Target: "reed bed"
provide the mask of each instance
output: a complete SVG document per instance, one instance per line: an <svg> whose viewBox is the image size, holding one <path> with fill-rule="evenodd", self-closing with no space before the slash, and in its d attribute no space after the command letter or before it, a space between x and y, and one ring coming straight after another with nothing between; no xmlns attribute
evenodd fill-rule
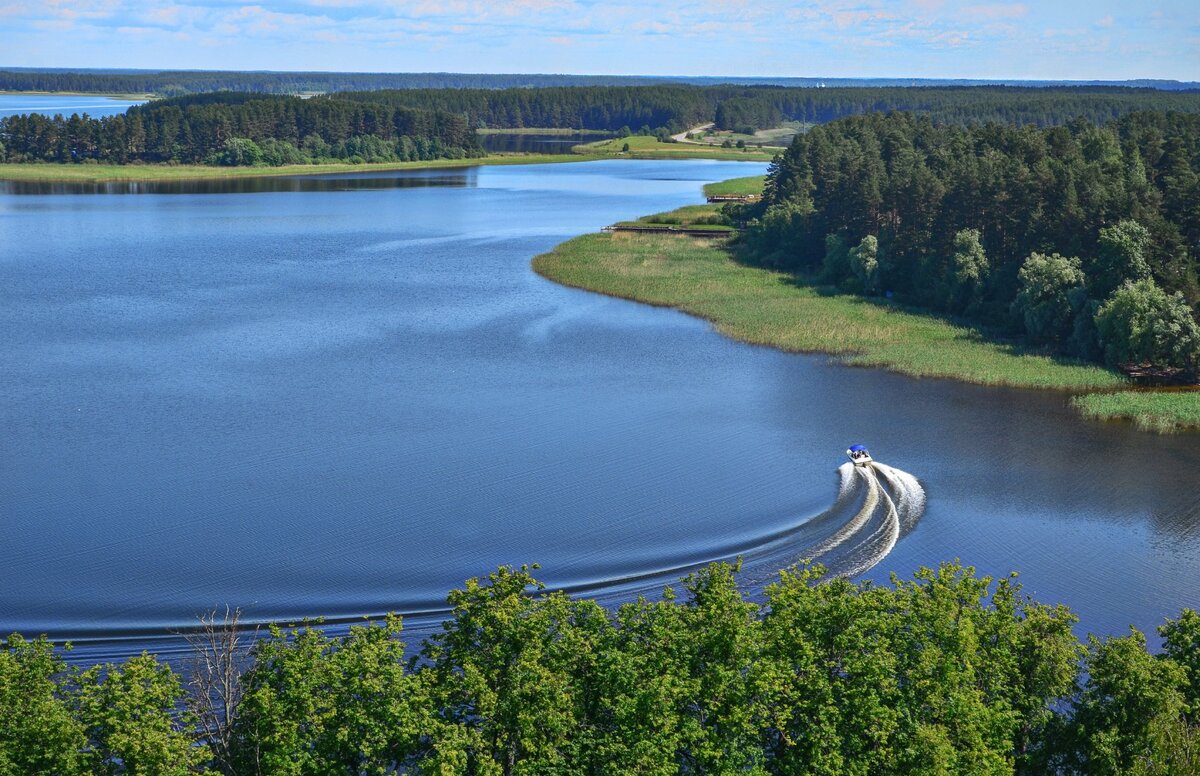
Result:
<svg viewBox="0 0 1200 776"><path fill-rule="evenodd" d="M1121 391L1108 393L1092 393L1072 398L1072 405L1086 417L1101 420L1123 420L1133 422L1138 428L1159 433L1172 433L1184 430L1200 429L1200 391Z"/></svg>
<svg viewBox="0 0 1200 776"><path fill-rule="evenodd" d="M764 189L766 176L748 176L707 184L703 188L704 196L738 196L761 195Z"/></svg>

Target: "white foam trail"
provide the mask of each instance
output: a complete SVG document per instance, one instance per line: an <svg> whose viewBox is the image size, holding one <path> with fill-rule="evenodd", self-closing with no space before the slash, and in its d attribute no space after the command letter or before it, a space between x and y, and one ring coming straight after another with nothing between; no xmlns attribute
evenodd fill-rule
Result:
<svg viewBox="0 0 1200 776"><path fill-rule="evenodd" d="M892 551L900 539L914 528L925 508L925 493L918 480L910 474L881 463L875 463L865 466L844 464L839 468L842 478L839 489L838 502L852 497L857 482L865 482L866 490L860 509L831 535L801 553L802 557L822 561L835 576L857 576L871 569ZM856 480L854 472L862 479Z"/></svg>
<svg viewBox="0 0 1200 776"><path fill-rule="evenodd" d="M807 557L815 559L838 547L855 534L868 522L874 513L878 503L881 490L878 482L874 475L863 467L853 467L857 473L867 481L868 489L863 505L859 512L849 521L831 536L814 547L806 553Z"/></svg>
<svg viewBox="0 0 1200 776"><path fill-rule="evenodd" d="M864 552L854 553L858 555L866 553L867 557L841 572L845 576L855 576L870 569L891 552L901 535L901 525L900 514L896 503L886 489L879 487L884 510L882 524L861 544Z"/></svg>
<svg viewBox="0 0 1200 776"><path fill-rule="evenodd" d="M926 502L926 495L917 478L908 473L876 462L875 467L885 478L896 497L898 510L900 517L902 535L910 532L925 510Z"/></svg>
<svg viewBox="0 0 1200 776"><path fill-rule="evenodd" d="M846 462L841 465L838 470L840 475L838 501L844 500L848 495L854 483L853 477L855 469L854 463Z"/></svg>

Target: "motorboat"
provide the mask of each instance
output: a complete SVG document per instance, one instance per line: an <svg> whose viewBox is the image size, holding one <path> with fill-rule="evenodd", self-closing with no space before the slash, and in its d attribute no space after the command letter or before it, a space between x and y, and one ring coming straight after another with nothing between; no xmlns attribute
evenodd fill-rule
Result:
<svg viewBox="0 0 1200 776"><path fill-rule="evenodd" d="M846 452L852 463L859 466L865 466L873 462L873 460L864 445L856 444L849 447Z"/></svg>

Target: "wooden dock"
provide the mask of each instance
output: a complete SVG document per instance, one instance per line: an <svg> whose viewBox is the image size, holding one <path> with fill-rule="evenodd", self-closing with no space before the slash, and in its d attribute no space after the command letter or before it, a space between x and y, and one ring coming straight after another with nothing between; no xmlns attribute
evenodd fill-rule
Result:
<svg viewBox="0 0 1200 776"><path fill-rule="evenodd" d="M761 195L751 194L753 195L711 195L707 197L707 203L727 203L731 202L738 203L747 203L756 202L761 199Z"/></svg>
<svg viewBox="0 0 1200 776"><path fill-rule="evenodd" d="M691 228L685 226L659 225L634 226L629 225L615 225L602 228L602 232L614 233L618 232L627 233L643 233L664 234L706 238L724 238L733 236L737 234L737 230L733 229L719 230L710 230Z"/></svg>

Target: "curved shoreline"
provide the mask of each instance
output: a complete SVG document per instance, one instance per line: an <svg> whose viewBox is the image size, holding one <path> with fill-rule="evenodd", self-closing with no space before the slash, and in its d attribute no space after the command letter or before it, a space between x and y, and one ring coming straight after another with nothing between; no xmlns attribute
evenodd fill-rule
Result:
<svg viewBox="0 0 1200 776"><path fill-rule="evenodd" d="M1072 394L1071 408L1090 419L1128 421L1142 430L1164 433L1200 428L1200 392L1171 394L1120 390L1129 385L1127 378L1105 368L1022 351L1018 344L988 339L977 330L879 300L871 300L808 285L789 274L736 263L722 241L701 241L673 235L612 233L584 235L565 242L531 260L535 273L562 285L650 305L675 309L709 321L719 333L741 342L771 347L787 352L828 354L847 365L877 367L916 378L950 379L987 386L1063 391Z"/></svg>

